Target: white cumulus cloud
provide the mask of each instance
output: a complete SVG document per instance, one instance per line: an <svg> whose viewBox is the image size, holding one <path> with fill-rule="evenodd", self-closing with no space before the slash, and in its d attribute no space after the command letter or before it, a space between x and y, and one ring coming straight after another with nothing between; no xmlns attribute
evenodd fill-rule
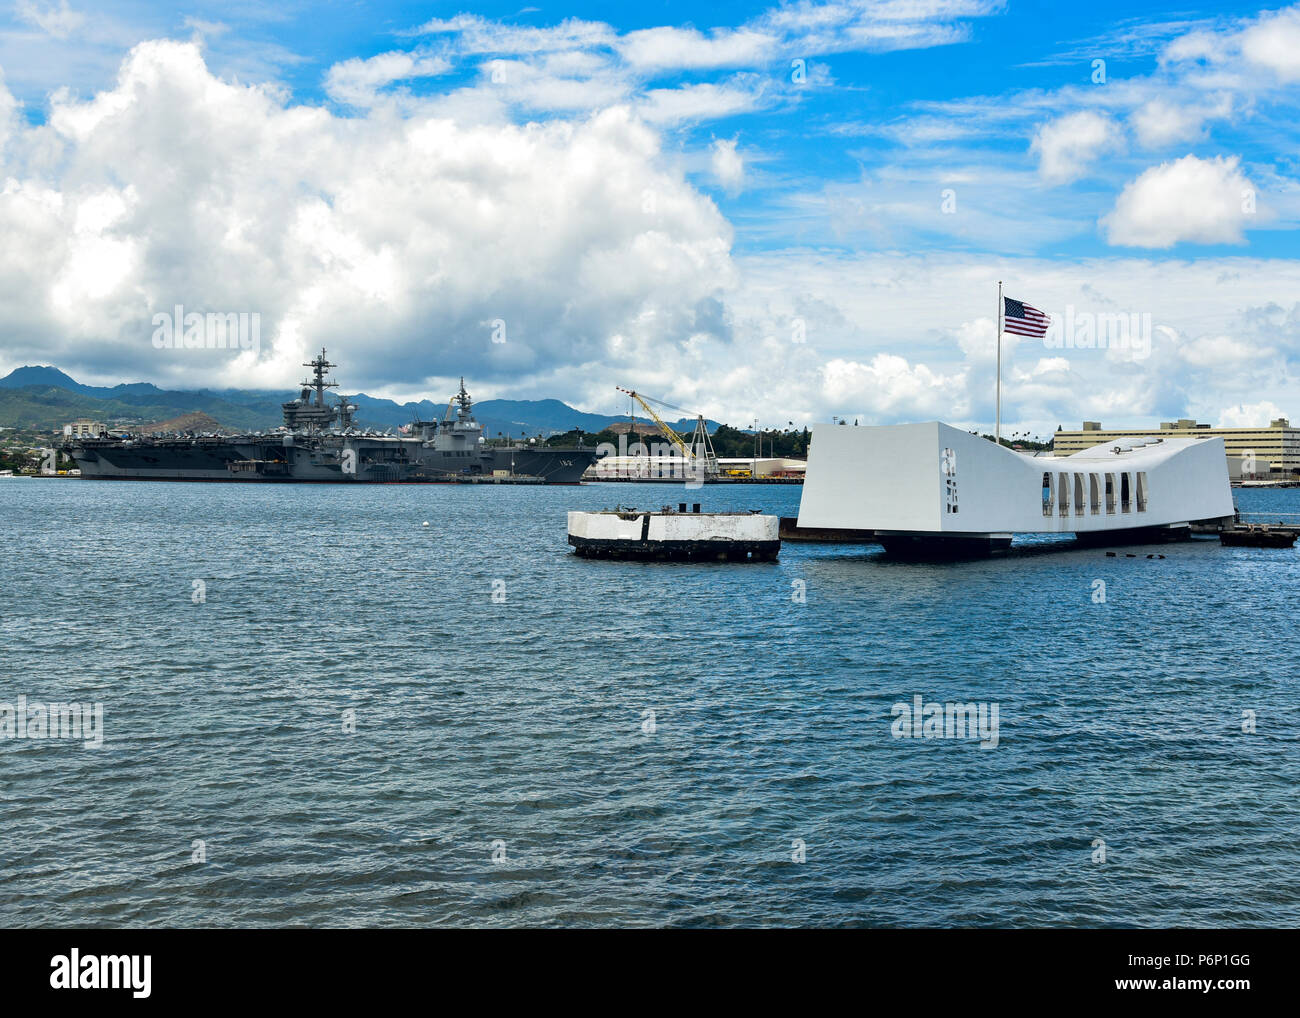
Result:
<svg viewBox="0 0 1300 1018"><path fill-rule="evenodd" d="M20 19L57 38L65 38L86 23L84 14L71 9L67 0L61 0L57 6L53 4L44 5L28 0L19 0L15 10Z"/></svg>
<svg viewBox="0 0 1300 1018"><path fill-rule="evenodd" d="M325 82L325 90L334 99L358 106L371 105L376 101L378 90L395 82L444 74L451 69L451 62L438 55L396 51L390 51L366 59L354 58L333 65L328 71Z"/></svg>
<svg viewBox="0 0 1300 1018"><path fill-rule="evenodd" d="M1287 414L1272 401L1262 401L1251 404L1240 404L1225 408L1218 413L1217 427L1264 427L1279 418L1286 418Z"/></svg>
<svg viewBox="0 0 1300 1018"><path fill-rule="evenodd" d="M757 107L762 100L763 85L750 78L741 78L728 85L710 82L692 83L673 88L649 89L636 107L639 115L653 124L675 124L719 118L749 111Z"/></svg>
<svg viewBox="0 0 1300 1018"><path fill-rule="evenodd" d="M713 174L721 186L731 193L737 193L743 184L744 176L744 160L737 150L737 140L716 139L711 146L711 166Z"/></svg>
<svg viewBox="0 0 1300 1018"><path fill-rule="evenodd" d="M625 60L635 67L647 69L676 68L709 68L729 66L751 66L770 58L778 40L770 34L744 29L733 31L715 31L708 36L692 28L658 27L630 32L619 40L618 47Z"/></svg>
<svg viewBox="0 0 1300 1018"><path fill-rule="evenodd" d="M353 385L468 374L485 382L607 359L619 339L628 356L670 361L689 336L727 334L717 295L733 282L730 224L660 153L658 135L621 106L579 119L526 125L478 124L386 111L346 118L321 107L292 105L277 89L231 84L212 75L194 43L140 43L123 64L116 87L87 100L56 97L46 126L18 128L0 163L0 305L13 310L5 315L5 358L16 363L54 363L88 374L212 385L277 386L293 383L306 351L327 345ZM194 311L256 311L262 318L262 356L157 351L151 345L151 315L177 304ZM496 320L504 322L506 343L491 342Z"/></svg>
<svg viewBox="0 0 1300 1018"><path fill-rule="evenodd" d="M1031 151L1039 156L1039 175L1052 184L1066 183L1085 175L1093 162L1106 153L1121 148L1122 136L1115 122L1106 115L1090 111L1080 111L1054 119L1039 128L1031 145Z"/></svg>
<svg viewBox="0 0 1300 1018"><path fill-rule="evenodd" d="M1238 20L1222 30L1197 29L1173 40L1161 54L1161 62L1166 65L1202 63L1229 71L1244 72L1260 72L1272 76L1276 82L1288 83L1300 80L1300 5L1293 5L1276 11L1263 11L1255 18Z"/></svg>
<svg viewBox="0 0 1300 1018"><path fill-rule="evenodd" d="M1206 121L1213 119L1221 119L1231 115L1233 108L1231 96L1224 94L1211 104L1181 103L1160 97L1153 98L1134 111L1129 122L1143 147L1151 149L1165 148L1171 145L1198 140L1204 136Z"/></svg>
<svg viewBox="0 0 1300 1018"><path fill-rule="evenodd" d="M1150 248L1168 248L1180 242L1207 244L1239 244L1244 242L1243 229L1255 189L1240 169L1238 157L1218 157L1204 159L1188 156L1150 168L1125 187L1112 210L1101 222L1110 244Z"/></svg>
<svg viewBox="0 0 1300 1018"><path fill-rule="evenodd" d="M1263 14L1257 22L1242 32L1240 39L1241 52L1246 61L1253 65L1272 71L1280 81L1289 83L1300 80L1300 7L1293 7L1273 13Z"/></svg>
<svg viewBox="0 0 1300 1018"><path fill-rule="evenodd" d="M1177 349L1178 355L1189 364L1199 367L1225 367L1240 366L1252 360L1263 357L1270 357L1276 352L1269 348L1262 348L1242 339L1231 336L1217 335L1207 335L1179 344Z"/></svg>
<svg viewBox="0 0 1300 1018"><path fill-rule="evenodd" d="M824 397L833 405L869 407L873 416L894 414L901 408L923 418L955 419L964 413L965 377L962 373L941 374L922 364L912 364L897 354L878 353L867 363L838 358L828 361L822 368Z"/></svg>

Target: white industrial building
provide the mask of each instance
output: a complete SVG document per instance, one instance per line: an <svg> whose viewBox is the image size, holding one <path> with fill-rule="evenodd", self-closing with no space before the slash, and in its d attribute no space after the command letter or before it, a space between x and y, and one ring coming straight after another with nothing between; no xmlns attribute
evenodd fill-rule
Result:
<svg viewBox="0 0 1300 1018"><path fill-rule="evenodd" d="M801 477L806 467L806 461L783 457L743 457L739 458L718 458L719 471L724 475L733 472L755 477L769 477L778 476Z"/></svg>
<svg viewBox="0 0 1300 1018"><path fill-rule="evenodd" d="M86 419L80 419L64 425L62 430L65 438L97 438L105 436L108 430L104 424Z"/></svg>
<svg viewBox="0 0 1300 1018"><path fill-rule="evenodd" d="M639 479L681 479L687 477L692 468L686 458L679 455L608 455L595 462L583 475L589 480ZM807 464L802 460L777 457L747 458L722 458L717 461L719 477L725 480L728 476L777 477L801 477Z"/></svg>
<svg viewBox="0 0 1300 1018"><path fill-rule="evenodd" d="M685 479L691 469L687 458L677 455L607 455L593 463L584 474L584 478L591 480L641 479Z"/></svg>

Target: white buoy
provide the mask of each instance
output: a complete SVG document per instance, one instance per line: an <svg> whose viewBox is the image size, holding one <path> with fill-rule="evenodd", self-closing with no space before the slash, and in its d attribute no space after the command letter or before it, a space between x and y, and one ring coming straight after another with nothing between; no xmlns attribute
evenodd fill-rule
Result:
<svg viewBox="0 0 1300 1018"><path fill-rule="evenodd" d="M428 521L424 521L422 525L424 527L429 527L429 525L430 525Z"/></svg>

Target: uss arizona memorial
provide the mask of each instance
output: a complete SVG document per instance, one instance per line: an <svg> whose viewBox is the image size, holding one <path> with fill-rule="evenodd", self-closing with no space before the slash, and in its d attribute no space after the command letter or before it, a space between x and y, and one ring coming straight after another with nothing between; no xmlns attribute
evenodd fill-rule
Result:
<svg viewBox="0 0 1300 1018"><path fill-rule="evenodd" d="M1189 532L1189 523L1233 517L1234 512L1223 438L1134 438L1095 446L1065 457L1031 457L938 422L861 428L824 425L814 429L798 521L799 527L872 530L888 551L980 550L1007 547L1015 533L1068 533L1102 540L1178 536Z"/></svg>

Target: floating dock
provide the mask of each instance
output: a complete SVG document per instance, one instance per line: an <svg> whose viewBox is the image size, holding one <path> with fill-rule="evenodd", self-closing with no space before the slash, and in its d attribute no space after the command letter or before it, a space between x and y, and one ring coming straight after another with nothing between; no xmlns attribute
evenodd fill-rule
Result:
<svg viewBox="0 0 1300 1018"><path fill-rule="evenodd" d="M749 512L731 513L702 513L698 502L689 513L684 502L676 511L666 507L658 512L619 508L596 512L572 511L568 513L568 542L579 556L595 558L695 561L774 561L781 550L778 517Z"/></svg>

